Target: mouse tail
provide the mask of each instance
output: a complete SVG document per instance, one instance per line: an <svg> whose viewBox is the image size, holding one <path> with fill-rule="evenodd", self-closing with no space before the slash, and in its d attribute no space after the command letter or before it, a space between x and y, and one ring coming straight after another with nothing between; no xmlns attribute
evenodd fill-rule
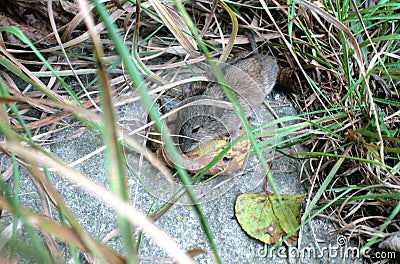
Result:
<svg viewBox="0 0 400 264"><path fill-rule="evenodd" d="M251 53L259 53L257 44L253 33L251 31L247 33L248 37L248 38L250 42L251 47L253 52Z"/></svg>

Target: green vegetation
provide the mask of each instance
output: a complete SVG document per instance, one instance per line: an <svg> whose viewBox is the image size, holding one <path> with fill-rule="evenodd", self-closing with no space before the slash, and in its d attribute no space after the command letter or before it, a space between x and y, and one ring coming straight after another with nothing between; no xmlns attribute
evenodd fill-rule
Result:
<svg viewBox="0 0 400 264"><path fill-rule="evenodd" d="M127 166L123 148L139 151L166 179L178 178L186 187L176 192L172 183L170 202L161 208L152 208L152 220L158 219L180 198L183 192L187 193L217 263L222 261L207 219L200 207L187 172L181 166L178 154L154 99L177 96L178 82L164 79L169 70L200 61L208 63L220 82L224 83L224 77L213 59L226 60L233 54L250 47L247 35L250 30L258 41L259 50L274 55L282 69L279 84L298 109L299 115L282 117L270 122L281 126L273 133L261 134L249 125L233 93L225 89L229 99L238 111L252 145L250 154L257 156L268 177L268 183L281 200L280 195L262 151L272 147L280 154L289 156L304 163L301 174L308 188L306 207L302 212L302 226L317 216L333 220L341 231L351 235L363 248L374 247L390 233L399 231L400 145L399 135L400 111L400 3L385 1L340 1L326 0L310 3L303 0L288 1L284 3L257 1L171 1L108 1L106 5L94 0L90 11L85 0L68 2L79 9L83 18L78 27L72 19L69 25L73 29L70 34L46 46L28 39L19 27L0 27L0 33L21 40L20 44L0 42L0 165L0 218L8 219L9 225L0 226L0 263L26 259L40 263L65 262L66 257L79 261L79 252L88 252L90 264L95 258L107 263L138 263L137 252L141 245L141 236L132 236L133 230L139 228L146 233L177 262L189 263L191 256L205 252L183 252L173 240L132 206L127 186ZM105 157L110 191L98 184L47 149L45 141L73 124L71 119L100 137L105 148ZM114 210L123 249L118 253L94 238L88 233L50 181L55 170L57 175L78 186ZM158 159L116 123L117 110L113 102L128 103L122 91L141 101L154 125L153 133L160 135L176 166L176 176ZM41 202L42 212L20 205L21 171L28 174L36 189ZM229 147L199 173L200 177L228 152ZM292 152L289 147L302 145L307 151ZM268 141L257 141L258 137L269 135ZM65 27L60 27L57 36L67 32ZM22 243L18 238L22 235L30 239ZM164 90L151 87L155 83ZM141 131L145 135L146 125Z"/></svg>

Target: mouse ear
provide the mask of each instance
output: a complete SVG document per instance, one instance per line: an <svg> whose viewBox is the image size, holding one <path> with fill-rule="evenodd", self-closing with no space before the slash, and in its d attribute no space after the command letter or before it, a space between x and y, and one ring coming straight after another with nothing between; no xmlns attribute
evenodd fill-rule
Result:
<svg viewBox="0 0 400 264"><path fill-rule="evenodd" d="M217 79L215 74L213 70L209 64L202 64L202 67L204 67L204 71L205 69L207 79L211 82L217 82ZM214 61L214 62L221 71L223 72L223 70L225 63L218 61Z"/></svg>
<svg viewBox="0 0 400 264"><path fill-rule="evenodd" d="M203 94L207 86L207 83L203 81L197 81L199 82L186 83L182 85L182 95L183 99L187 99L191 97L198 96Z"/></svg>
<svg viewBox="0 0 400 264"><path fill-rule="evenodd" d="M190 92L192 85L191 83L186 83L182 85L182 92L183 98L186 98L190 97Z"/></svg>

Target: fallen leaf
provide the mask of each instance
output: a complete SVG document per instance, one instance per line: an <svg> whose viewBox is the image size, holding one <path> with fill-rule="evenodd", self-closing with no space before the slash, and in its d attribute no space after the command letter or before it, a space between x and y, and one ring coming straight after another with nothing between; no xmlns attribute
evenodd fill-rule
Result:
<svg viewBox="0 0 400 264"><path fill-rule="evenodd" d="M197 173L205 167L224 149L221 147L227 144L227 140L221 139L223 140L216 140L205 142L198 146L197 148L186 154L182 153L180 155L180 163L189 173ZM228 152L212 167L204 175L214 175L220 173L223 175L228 175L233 174L243 167L251 145L249 140L246 138L237 142L236 142ZM174 167L174 164L167 151L164 147L159 151L157 151L157 156L163 159L169 167Z"/></svg>
<svg viewBox="0 0 400 264"><path fill-rule="evenodd" d="M227 138L228 137L226 137L222 139L218 139L205 142L199 145L191 151L188 153L196 156L200 156L209 154L214 151L224 146L228 143Z"/></svg>
<svg viewBox="0 0 400 264"><path fill-rule="evenodd" d="M281 195L283 203L280 204L276 195L262 192L258 193L245 193L238 196L235 205L235 214L238 221L245 232L250 236L267 244L273 244L279 241L285 235L292 232L299 224L301 203L304 195L300 194L287 194ZM294 233L290 238L289 243L297 241L298 237L298 233Z"/></svg>

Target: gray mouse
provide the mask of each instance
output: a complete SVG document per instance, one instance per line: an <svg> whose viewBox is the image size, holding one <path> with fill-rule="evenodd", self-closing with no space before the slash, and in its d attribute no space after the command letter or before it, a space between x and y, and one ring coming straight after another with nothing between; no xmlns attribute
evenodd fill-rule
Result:
<svg viewBox="0 0 400 264"><path fill-rule="evenodd" d="M278 67L275 58L270 56L255 53L246 57L237 59L228 64L223 64L220 68L228 84L235 95L242 109L247 117L251 115L253 109L260 107L266 95L271 92L276 82L278 71ZM184 124L177 124L181 125L179 142L182 152L187 153L194 149L201 142L205 142L204 138L211 140L221 138L228 134L230 140L235 140L238 136L242 123L232 107L221 111L219 108L215 111L208 110L208 114L201 113L201 107L198 111L198 117L187 119ZM212 77L211 81L205 89L202 95L216 100L229 101L221 85ZM182 115L185 116L184 110ZM210 115L208 118L204 117Z"/></svg>

